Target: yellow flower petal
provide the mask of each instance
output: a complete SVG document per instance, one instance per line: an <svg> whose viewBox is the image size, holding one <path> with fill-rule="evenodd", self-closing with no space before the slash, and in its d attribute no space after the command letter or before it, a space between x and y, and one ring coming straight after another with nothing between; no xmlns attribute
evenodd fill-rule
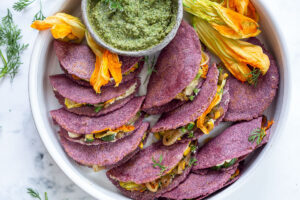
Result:
<svg viewBox="0 0 300 200"><path fill-rule="evenodd" d="M248 80L251 71L248 66L249 65L260 70L263 75L269 70L270 62L268 56L264 54L262 48L260 47L244 41L231 39L223 36L219 33L206 22L198 17L194 17L193 20L194 26L196 30L201 41L215 54L219 57L224 64L227 69L238 79L244 82Z"/></svg>
<svg viewBox="0 0 300 200"><path fill-rule="evenodd" d="M119 58L117 54L111 53L108 56L109 63L108 67L111 74L115 81L115 86L117 87L120 83L122 80L122 75L121 68L122 64L119 60Z"/></svg>
<svg viewBox="0 0 300 200"><path fill-rule="evenodd" d="M90 79L90 83L93 87L96 92L96 93L100 93L100 88L108 83L110 79L110 76L108 66L108 62L107 53L104 53L104 54L101 59L99 56L96 56L96 59L95 68Z"/></svg>
<svg viewBox="0 0 300 200"><path fill-rule="evenodd" d="M250 18L251 18L257 22L258 22L259 18L258 14L257 13L255 8L251 2L252 1L246 0L225 0L222 2L222 6L226 7L241 14Z"/></svg>
<svg viewBox="0 0 300 200"><path fill-rule="evenodd" d="M58 13L53 16L48 16L45 20L41 21L42 20L37 20L32 23L31 27L38 30L43 30L50 29L51 27L51 32L54 38L59 39L63 41L67 41L71 40L75 42L81 42L85 35L85 27L81 22L79 18L63 13Z"/></svg>
<svg viewBox="0 0 300 200"><path fill-rule="evenodd" d="M226 8L215 2L207 0L183 0L184 7L185 11L186 11L208 22L215 29L221 34L226 37L235 39L239 39L253 37L257 36L260 32L258 23L252 19L234 11L230 9Z"/></svg>
<svg viewBox="0 0 300 200"><path fill-rule="evenodd" d="M55 39L62 39L66 38L69 34L72 34L72 30L71 26L70 26L66 24L57 24L53 26L52 25L51 32L52 34Z"/></svg>

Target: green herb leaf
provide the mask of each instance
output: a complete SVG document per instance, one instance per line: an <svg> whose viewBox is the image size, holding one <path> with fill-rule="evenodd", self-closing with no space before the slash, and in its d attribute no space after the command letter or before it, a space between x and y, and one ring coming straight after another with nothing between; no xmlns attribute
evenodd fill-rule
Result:
<svg viewBox="0 0 300 200"><path fill-rule="evenodd" d="M165 166L161 164L163 159L162 153L159 158L159 161L155 161L155 160L152 156L153 165L152 165L154 168L159 167L160 169L160 174L161 176L166 169L167 169L166 166Z"/></svg>
<svg viewBox="0 0 300 200"><path fill-rule="evenodd" d="M217 171L223 168L228 168L235 164L237 160L237 158L233 158L235 159L231 159L229 162L225 161L224 164L212 167L211 168L212 170L216 170Z"/></svg>
<svg viewBox="0 0 300 200"><path fill-rule="evenodd" d="M93 142L95 140L93 139L85 138L85 142Z"/></svg>
<svg viewBox="0 0 300 200"><path fill-rule="evenodd" d="M193 123L189 123L187 126L187 130L191 131L194 127L195 124Z"/></svg>
<svg viewBox="0 0 300 200"><path fill-rule="evenodd" d="M238 158L235 158L233 159L229 162L225 162L223 166L221 167L226 168L230 167L236 163L237 159Z"/></svg>
<svg viewBox="0 0 300 200"><path fill-rule="evenodd" d="M43 14L41 9L39 12L34 15L34 17L33 21L40 20L44 20L46 18Z"/></svg>
<svg viewBox="0 0 300 200"><path fill-rule="evenodd" d="M249 136L248 139L248 141L252 143L256 140L257 145L259 145L262 141L265 135L266 135L265 130L261 128L256 128L258 129L253 130Z"/></svg>
<svg viewBox="0 0 300 200"><path fill-rule="evenodd" d="M200 90L201 89L195 88L193 91L195 95L199 95L198 94Z"/></svg>
<svg viewBox="0 0 300 200"><path fill-rule="evenodd" d="M197 165L196 162L198 161L195 157L191 157L191 158L188 165L189 167Z"/></svg>
<svg viewBox="0 0 300 200"><path fill-rule="evenodd" d="M108 135L104 137L101 138L102 141L106 141L109 142L115 140L116 134L111 134L113 135Z"/></svg>
<svg viewBox="0 0 300 200"><path fill-rule="evenodd" d="M248 78L247 81L250 85L254 85L255 88L257 85L258 79L261 73L260 69L256 68L255 68L248 74Z"/></svg>
<svg viewBox="0 0 300 200"><path fill-rule="evenodd" d="M102 105L95 107L94 112L98 113L98 112L104 108L104 106Z"/></svg>
<svg viewBox="0 0 300 200"><path fill-rule="evenodd" d="M2 51L0 49L0 54L3 66L1 67L0 68L0 78L2 78L8 75L13 79L18 71L18 69L22 63L21 62L21 54L28 46L28 44L20 44L20 39L22 38L21 34L21 30L18 27L14 22L10 11L8 8L7 12L7 16L3 17L0 25L0 47L4 47L6 56L6 59Z"/></svg>
<svg viewBox="0 0 300 200"><path fill-rule="evenodd" d="M190 149L191 147L191 152L194 153L196 153L198 146L194 145L191 145Z"/></svg>
<svg viewBox="0 0 300 200"><path fill-rule="evenodd" d="M195 97L196 96L193 95L189 96L190 101L193 101Z"/></svg>
<svg viewBox="0 0 300 200"><path fill-rule="evenodd" d="M194 136L194 132L192 131L190 131L188 135L188 138L193 138Z"/></svg>
<svg viewBox="0 0 300 200"><path fill-rule="evenodd" d="M14 10L19 12L23 10L35 1L36 0L20 0L18 1L13 4L13 8Z"/></svg>
<svg viewBox="0 0 300 200"><path fill-rule="evenodd" d="M110 10L112 10L114 12L119 11L123 12L124 10L123 6L121 4L120 0L102 0L102 2L108 6Z"/></svg>
<svg viewBox="0 0 300 200"><path fill-rule="evenodd" d="M42 200L38 192L30 188L27 188L27 193L32 197L37 199Z"/></svg>

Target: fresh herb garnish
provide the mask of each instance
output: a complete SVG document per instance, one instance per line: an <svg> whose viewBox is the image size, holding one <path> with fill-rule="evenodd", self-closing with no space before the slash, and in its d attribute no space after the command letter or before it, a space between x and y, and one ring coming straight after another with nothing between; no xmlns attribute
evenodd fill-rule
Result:
<svg viewBox="0 0 300 200"><path fill-rule="evenodd" d="M108 5L109 9L113 11L114 12L118 11L123 12L124 10L123 6L121 4L120 0L102 0L103 3L107 5Z"/></svg>
<svg viewBox="0 0 300 200"><path fill-rule="evenodd" d="M198 94L200 90L201 89L195 88L193 91L195 95L199 95Z"/></svg>
<svg viewBox="0 0 300 200"><path fill-rule="evenodd" d="M193 95L189 96L190 101L193 101L195 97L196 96Z"/></svg>
<svg viewBox="0 0 300 200"><path fill-rule="evenodd" d="M198 146L194 145L191 145L190 149L191 147L191 152L194 153L196 153Z"/></svg>
<svg viewBox="0 0 300 200"><path fill-rule="evenodd" d="M248 74L248 78L247 81L250 85L254 85L255 88L257 85L258 79L261 73L260 69L256 68L255 68Z"/></svg>
<svg viewBox="0 0 300 200"><path fill-rule="evenodd" d="M259 145L262 141L264 137L266 134L265 129L260 128L256 128L258 129L253 130L249 136L248 139L248 141L252 143L256 140L257 145Z"/></svg>
<svg viewBox="0 0 300 200"><path fill-rule="evenodd" d="M191 158L188 165L189 167L194 166L195 166L197 161L198 161L195 157L191 157Z"/></svg>
<svg viewBox="0 0 300 200"><path fill-rule="evenodd" d="M20 55L28 46L28 44L20 44L19 40L23 37L21 35L21 31L18 27L14 22L10 11L8 8L7 12L7 16L3 17L0 25L0 47L5 47L6 59L2 51L0 49L0 54L3 66L0 69L0 78L4 77L8 75L13 79L18 71L19 66L22 64Z"/></svg>
<svg viewBox="0 0 300 200"><path fill-rule="evenodd" d="M163 156L161 155L160 154L159 161L155 161L155 160L152 156L153 166L154 168L159 167L160 169L160 174L161 176L166 169L167 169L166 166L165 166L161 164L163 159Z"/></svg>
<svg viewBox="0 0 300 200"><path fill-rule="evenodd" d="M108 135L104 137L101 138L102 141L106 141L109 142L115 140L116 134L111 134L113 135Z"/></svg>
<svg viewBox="0 0 300 200"><path fill-rule="evenodd" d="M27 193L32 197L36 199L42 200L42 199L37 191L34 190L30 188L27 188ZM44 199L47 200L48 200L47 192L45 192L44 195Z"/></svg>
<svg viewBox="0 0 300 200"><path fill-rule="evenodd" d="M194 136L194 132L192 131L191 130L188 134L188 138L193 138Z"/></svg>
<svg viewBox="0 0 300 200"><path fill-rule="evenodd" d="M13 4L13 9L16 11L21 11L27 7L31 4L37 0L20 0L18 1Z"/></svg>
<svg viewBox="0 0 300 200"><path fill-rule="evenodd" d="M37 0L18 0L18 1L14 3L13 8L14 10L19 12L23 10L33 3L34 2ZM40 1L40 8L39 12L34 15L34 17L33 21L38 20L44 20L45 18L45 17L42 12L42 4L41 0Z"/></svg>
<svg viewBox="0 0 300 200"><path fill-rule="evenodd" d="M150 64L149 61L149 57L147 56L145 56L145 59L148 66L147 73L147 75L145 79L144 84L145 84L150 77L153 72L156 72L155 67L156 56L154 56Z"/></svg>
<svg viewBox="0 0 300 200"><path fill-rule="evenodd" d="M98 112L104 108L104 106L102 105L95 107L94 112L98 113Z"/></svg>
<svg viewBox="0 0 300 200"><path fill-rule="evenodd" d="M95 140L92 138L85 138L85 142L93 142Z"/></svg>
<svg viewBox="0 0 300 200"><path fill-rule="evenodd" d="M191 131L194 127L195 124L193 123L189 123L187 126L187 130Z"/></svg>
<svg viewBox="0 0 300 200"><path fill-rule="evenodd" d="M237 158L235 158L229 161L230 162L225 161L224 164L212 167L210 168L213 170L217 170L217 171L223 168L228 168L235 164L237 160Z"/></svg>

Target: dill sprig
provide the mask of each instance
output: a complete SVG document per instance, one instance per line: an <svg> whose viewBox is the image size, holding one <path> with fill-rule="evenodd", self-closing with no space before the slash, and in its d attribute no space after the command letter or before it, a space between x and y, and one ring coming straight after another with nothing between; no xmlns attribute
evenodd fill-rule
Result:
<svg viewBox="0 0 300 200"><path fill-rule="evenodd" d="M20 1L15 2L13 6L13 9L19 12L22 11L34 2L37 0L18 0ZM40 20L44 20L45 18L44 14L43 16L42 8L42 4L41 0L38 2L40 3L40 7L39 12L37 12L34 16L34 17L33 21Z"/></svg>
<svg viewBox="0 0 300 200"><path fill-rule="evenodd" d="M31 4L37 0L20 0L16 2L13 4L13 9L16 11L21 11L23 10Z"/></svg>
<svg viewBox="0 0 300 200"><path fill-rule="evenodd" d="M263 128L258 128L254 130L253 130L249 136L248 139L248 141L252 143L256 140L257 145L259 145L261 143L263 139L266 134L265 129Z"/></svg>
<svg viewBox="0 0 300 200"><path fill-rule="evenodd" d="M32 197L36 199L42 200L42 198L41 198L39 193L31 188L27 188L27 193ZM44 199L47 200L48 200L47 192L45 192L44 195Z"/></svg>
<svg viewBox="0 0 300 200"><path fill-rule="evenodd" d="M258 80L259 77L261 73L260 69L256 68L255 68L247 75L248 77L247 81L250 85L254 85L256 87Z"/></svg>
<svg viewBox="0 0 300 200"><path fill-rule="evenodd" d="M2 51L0 49L0 54L3 66L1 67L0 68L0 78L2 78L8 75L10 75L11 79L13 79L18 71L20 65L22 64L20 56L23 51L28 47L28 44L20 44L20 39L22 38L21 33L21 31L16 24L14 24L13 18L11 13L9 9L7 10L7 14L4 18L3 16L0 26L0 47L4 47L6 56L6 59Z"/></svg>
<svg viewBox="0 0 300 200"><path fill-rule="evenodd" d="M160 174L161 176L166 169L167 169L166 166L165 166L161 164L163 159L163 156L161 155L160 154L159 161L156 161L152 156L153 166L154 168L159 167L160 169Z"/></svg>
<svg viewBox="0 0 300 200"><path fill-rule="evenodd" d="M198 161L195 157L191 157L191 158L188 165L189 167L197 165L196 161L197 162Z"/></svg>

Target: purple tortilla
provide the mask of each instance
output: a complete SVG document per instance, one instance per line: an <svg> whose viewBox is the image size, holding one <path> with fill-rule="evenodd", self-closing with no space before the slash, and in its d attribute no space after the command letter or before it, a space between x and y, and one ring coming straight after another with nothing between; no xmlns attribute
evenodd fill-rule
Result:
<svg viewBox="0 0 300 200"><path fill-rule="evenodd" d="M209 168L217 165L227 160L237 158L243 158L247 155L253 151L258 147L255 140L253 143L248 141L249 135L256 129L261 127L262 121L261 117L248 122L243 122L233 125L227 129L218 136L211 140L202 147L198 152L196 156L197 161L195 166L193 166L193 170L199 170ZM270 133L271 132L267 131L267 136L263 140L261 145L266 143L268 141Z"/></svg>
<svg viewBox="0 0 300 200"><path fill-rule="evenodd" d="M76 143L87 145L98 145L108 143L114 143L110 141L105 141L98 139L94 138L96 139L92 142L86 142L79 137L80 138L73 138L69 137L68 132L61 128L60 135L70 141ZM142 125L143 117L140 117L134 124L135 130L127 133L121 138L118 138L115 142L124 138L134 133L136 129L137 129Z"/></svg>
<svg viewBox="0 0 300 200"><path fill-rule="evenodd" d="M152 127L151 132L157 132L167 130L175 129L182 126L194 121L205 112L205 111L211 103L217 91L217 84L218 80L219 72L215 64L209 67L207 77L202 86L199 93L193 101L185 103L185 104L171 112L164 113L157 123Z"/></svg>
<svg viewBox="0 0 300 200"><path fill-rule="evenodd" d="M74 108L69 109L65 106L64 102L64 98L61 96L56 92L54 92L56 97L61 105L63 105L65 109L69 111L78 115L80 115L92 117L97 117L103 115L105 115L118 109L122 107L128 103L133 97L134 99L135 94L133 94L121 100L117 101L111 105L107 107L102 109L98 112L95 112L95 107L91 106L85 106Z"/></svg>
<svg viewBox="0 0 300 200"><path fill-rule="evenodd" d="M123 194L133 199L142 200L155 199L153 198L158 197L162 194L174 188L183 181L184 181L191 169L191 167L187 167L181 175L175 177L170 185L154 193L149 191L142 192L136 191L129 191L119 186L119 181L125 182L129 182L131 181L140 184L149 182L159 178L167 173L171 169L177 165L182 158L185 150L189 144L188 142L176 144L171 146L165 146L160 143L162 142L157 142L139 152L137 155L127 162L120 166L112 169L107 172L107 176L112 182L116 187L118 187ZM161 175L160 168L156 167L154 169L153 165L152 156L155 160L159 160L160 155L162 155L163 159L161 164L165 166L166 170Z"/></svg>
<svg viewBox="0 0 300 200"><path fill-rule="evenodd" d="M93 118L84 116L80 116L67 111L62 108L57 110L49 111L54 121L64 129L70 132L78 134L90 134L94 131L97 131L109 128L114 129L118 128L125 124L137 114L144 99L144 97L135 97L123 107L115 111L103 116Z"/></svg>
<svg viewBox="0 0 300 200"><path fill-rule="evenodd" d="M71 78L73 74L81 79L89 80L94 70L96 57L90 48L86 45L80 44L76 44L55 40L54 45L55 51L61 66L64 71L70 76ZM142 57L131 57L119 56L119 58L122 63L122 74L126 73L131 67L142 59ZM75 80L76 82L84 84L85 86L89 86L89 82L82 80Z"/></svg>
<svg viewBox="0 0 300 200"><path fill-rule="evenodd" d="M153 107L149 109L144 109L145 112L151 115L155 115L160 114L174 110L179 107L185 103L187 102L176 99L173 99L172 101L168 103L161 106L155 107ZM203 83L203 79L202 78L197 87L199 89L200 89Z"/></svg>
<svg viewBox="0 0 300 200"><path fill-rule="evenodd" d="M179 93L190 84L195 77L199 69L201 60L201 47L199 39L195 31L189 24L184 21L183 20L175 37L161 52L158 58L155 68L156 71L151 75L148 86L147 90L147 94L144 105L143 104L143 109L149 109L155 107L161 106L173 100L176 96Z"/></svg>
<svg viewBox="0 0 300 200"><path fill-rule="evenodd" d="M50 76L50 82L53 88L55 88L57 93L63 97L79 103L96 104L105 102L109 100L120 96L126 92L129 88L135 84L137 84L137 89L140 84L140 82L138 78L132 80L125 83L120 84L119 87L103 87L100 94L95 93L95 91L91 88L84 87L77 84L67 78L65 74L59 74L61 75L56 75Z"/></svg>
<svg viewBox="0 0 300 200"><path fill-rule="evenodd" d="M191 173L186 180L177 187L171 191L168 192L162 195L162 197L179 200L184 199L202 199L206 197L216 191L232 183L237 180L237 178L230 180L231 176L234 174L237 169L237 166L228 171L218 171L210 170L205 174L202 175Z"/></svg>
<svg viewBox="0 0 300 200"><path fill-rule="evenodd" d="M250 120L257 117L262 115L265 110L266 110L273 100L276 94L279 82L279 76L278 67L276 62L274 58L264 47L257 38L252 38L247 41L253 44L261 46L263 49L264 53L268 55L270 60L270 67L267 73L259 78L258 82L256 87L252 86L247 83L243 83L231 76L228 81L230 82L230 98L229 108L224 119L226 121L233 121Z"/></svg>
<svg viewBox="0 0 300 200"><path fill-rule="evenodd" d="M61 143L64 149L68 155L74 160L79 163L83 165L90 166L95 165L104 166L108 168L114 167L126 161L139 151L139 145L143 138L144 134L148 129L149 123L144 122L134 133L129 136L114 143L105 143L107 144L88 146L71 142L61 136Z"/></svg>

